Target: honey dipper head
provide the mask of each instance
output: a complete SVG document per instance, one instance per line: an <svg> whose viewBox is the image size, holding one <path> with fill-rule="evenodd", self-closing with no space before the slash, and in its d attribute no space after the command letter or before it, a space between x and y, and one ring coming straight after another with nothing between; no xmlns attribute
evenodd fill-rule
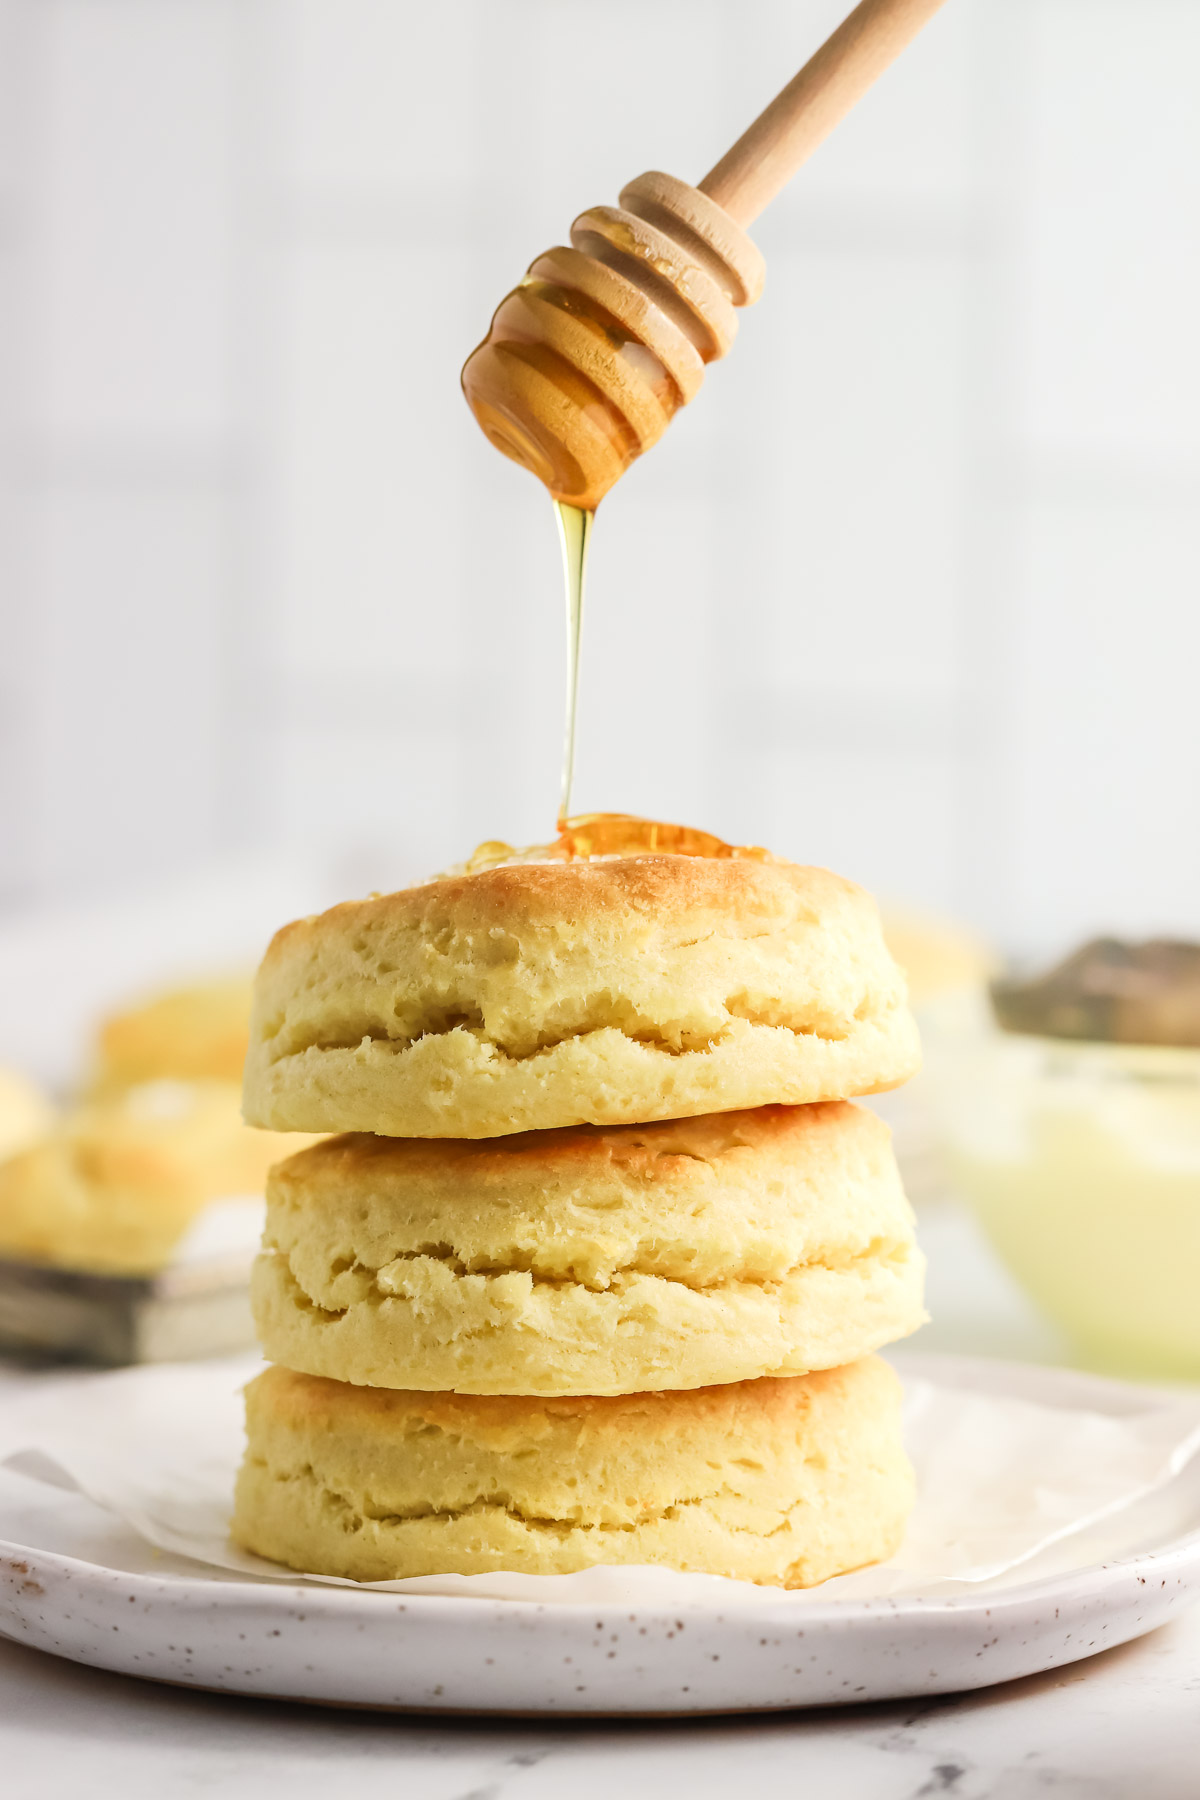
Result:
<svg viewBox="0 0 1200 1800"><path fill-rule="evenodd" d="M754 301L761 291L765 266L755 245L714 200L668 175L648 172L623 188L619 207L597 206L580 215L571 228L571 246L552 249L535 261L520 284L500 303L485 341L472 353L461 374L464 393L487 438L504 454L536 474L557 500L592 509L634 459L656 442L674 414L700 387L704 364L726 354L736 332L736 308Z"/></svg>

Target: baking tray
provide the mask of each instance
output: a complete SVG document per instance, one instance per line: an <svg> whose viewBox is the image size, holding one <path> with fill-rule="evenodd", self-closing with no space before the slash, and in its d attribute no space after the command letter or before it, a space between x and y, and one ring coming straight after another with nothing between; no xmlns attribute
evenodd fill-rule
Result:
<svg viewBox="0 0 1200 1800"><path fill-rule="evenodd" d="M249 1299L250 1258L240 1255L193 1263L146 1275L113 1275L0 1258L0 1354L38 1362L66 1360L113 1366L216 1356L252 1346L255 1339Z"/></svg>

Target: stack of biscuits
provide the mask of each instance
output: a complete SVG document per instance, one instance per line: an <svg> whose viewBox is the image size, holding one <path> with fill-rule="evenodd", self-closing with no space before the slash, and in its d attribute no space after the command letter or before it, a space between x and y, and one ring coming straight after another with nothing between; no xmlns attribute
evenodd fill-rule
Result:
<svg viewBox="0 0 1200 1800"><path fill-rule="evenodd" d="M886 1557L898 1545L913 1498L895 1375L872 1352L921 1323L923 1267L885 1126L846 1098L897 1086L917 1067L916 1032L871 899L846 880L759 854L716 857L650 854L502 862L301 920L277 934L259 971L245 1084L246 1118L274 1130L337 1133L276 1167L268 1183L268 1226L254 1280L255 1319L270 1366L247 1390L248 1449L237 1487L234 1533L242 1545L298 1570L366 1580L507 1570L553 1575L599 1564L652 1564L795 1587Z"/></svg>

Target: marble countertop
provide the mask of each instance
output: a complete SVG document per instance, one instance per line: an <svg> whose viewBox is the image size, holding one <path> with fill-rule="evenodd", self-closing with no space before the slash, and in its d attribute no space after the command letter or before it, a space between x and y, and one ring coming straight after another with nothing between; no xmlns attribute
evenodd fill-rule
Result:
<svg viewBox="0 0 1200 1800"><path fill-rule="evenodd" d="M222 1800L257 1800L273 1785L289 1800L348 1793L356 1800L527 1800L659 1797L670 1786L703 1800L745 1789L757 1800L813 1795L813 1800L917 1800L944 1794L963 1800L1195 1800L1200 1793L1200 1608L1144 1639L1050 1674L969 1695L842 1710L675 1723L447 1721L331 1711L229 1698L140 1683L60 1661L0 1639L0 1789L8 1800L140 1800L219 1794ZM930 1306L938 1323L922 1334L922 1347L1053 1361L1059 1349L993 1263L963 1216L949 1210L920 1219L930 1262ZM0 1368L0 1394L24 1386L29 1377Z"/></svg>
<svg viewBox="0 0 1200 1800"><path fill-rule="evenodd" d="M0 1642L0 1785L11 1800L127 1800L217 1794L224 1800L257 1800L272 1789L294 1800L349 1794L361 1800L564 1800L657 1800L672 1789L700 1800L745 1791L756 1800L916 1800L944 1794L959 1800L1194 1800L1200 1789L1200 1610L1152 1635L1063 1670L963 1697L755 1719L633 1724L449 1722L283 1706L139 1684Z"/></svg>

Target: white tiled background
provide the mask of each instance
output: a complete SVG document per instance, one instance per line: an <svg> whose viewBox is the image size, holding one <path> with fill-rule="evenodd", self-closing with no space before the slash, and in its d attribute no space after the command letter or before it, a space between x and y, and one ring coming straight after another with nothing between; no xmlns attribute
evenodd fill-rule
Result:
<svg viewBox="0 0 1200 1800"><path fill-rule="evenodd" d="M307 849L366 886L441 866L483 836L543 837L555 808L561 712L561 594L549 502L484 443L457 392L458 369L504 290L575 215L648 166L698 178L838 18L836 0L1 0L0 189L0 891L10 912L109 893L242 854ZM758 225L769 285L726 365L600 512L590 593L578 802L684 819L845 870L897 899L962 914L1016 948L1047 949L1088 928L1200 930L1200 13L1194 0L949 0L946 11Z"/></svg>

